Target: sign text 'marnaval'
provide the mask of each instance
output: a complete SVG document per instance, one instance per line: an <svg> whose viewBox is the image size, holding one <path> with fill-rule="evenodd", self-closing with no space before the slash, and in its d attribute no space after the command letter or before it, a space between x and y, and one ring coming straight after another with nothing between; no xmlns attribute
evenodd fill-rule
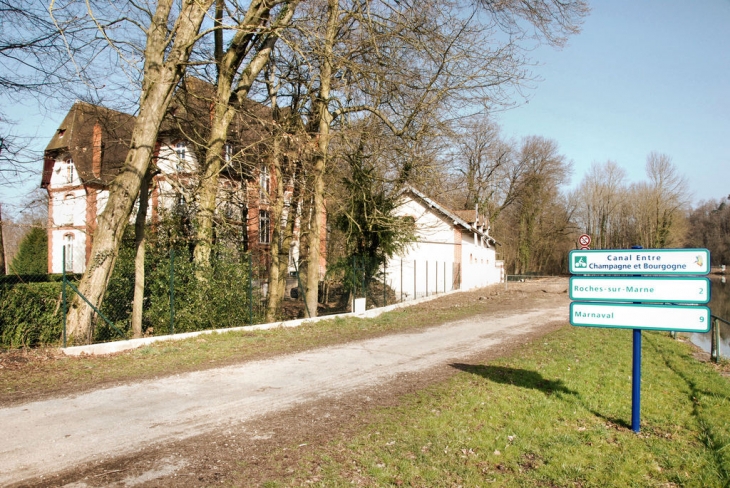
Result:
<svg viewBox="0 0 730 488"><path fill-rule="evenodd" d="M570 323L575 326L639 329L648 330L671 330L679 332L694 332L705 333L710 331L710 309L705 306L655 305L617 303L572 302L570 306Z"/></svg>
<svg viewBox="0 0 730 488"><path fill-rule="evenodd" d="M578 250L570 251L569 258L569 271L573 274L617 274L640 275L704 275L710 273L709 251L705 249L645 249L641 250Z"/></svg>

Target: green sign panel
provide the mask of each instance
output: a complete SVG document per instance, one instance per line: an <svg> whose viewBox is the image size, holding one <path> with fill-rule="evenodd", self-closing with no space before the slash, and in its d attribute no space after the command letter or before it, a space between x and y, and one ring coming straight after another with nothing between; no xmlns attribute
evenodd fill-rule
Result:
<svg viewBox="0 0 730 488"><path fill-rule="evenodd" d="M704 304L710 302L710 280L704 277L690 276L666 277L628 277L606 276L574 276L570 278L569 295L571 300L611 302L658 302L681 303Z"/></svg>
<svg viewBox="0 0 730 488"><path fill-rule="evenodd" d="M707 249L635 249L630 250L574 250L569 252L569 272L575 274L592 275L596 274L605 275L704 275L710 273L710 255Z"/></svg>
<svg viewBox="0 0 730 488"><path fill-rule="evenodd" d="M572 302L570 306L570 323L575 326L653 330L660 330L680 332L692 332L705 333L710 331L710 309L705 306L653 305L618 303Z"/></svg>

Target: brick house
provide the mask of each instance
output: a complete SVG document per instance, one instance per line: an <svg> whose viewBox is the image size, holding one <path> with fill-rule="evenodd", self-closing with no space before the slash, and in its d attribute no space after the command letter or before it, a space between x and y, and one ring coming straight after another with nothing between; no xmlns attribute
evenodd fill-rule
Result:
<svg viewBox="0 0 730 488"><path fill-rule="evenodd" d="M49 192L48 228L48 271L53 274L62 272L62 253L66 248L66 272L83 273L89 259L97 217L104 209L108 196L108 186L121 169L127 154L135 117L103 107L83 102L75 102L45 149L41 186ZM268 265L270 241L274 224L269 216L270 206L269 190L276 184L266 162L266 142L270 136L271 112L269 108L251 101L232 122L222 156L227 163L220 175L216 218L227 223L240 234L242 248L250 252L261 269ZM195 212L195 191L198 175L198 158L203 156L205 135L211 112L211 101L212 85L189 77L171 105L160 131L153 164L157 170L153 180L148 219L157 220L162 213L183 207ZM290 263L298 259L298 226L295 226L294 243ZM319 267L325 267L325 254ZM327 219L322 211L320 218ZM291 198L290 188L286 195Z"/></svg>

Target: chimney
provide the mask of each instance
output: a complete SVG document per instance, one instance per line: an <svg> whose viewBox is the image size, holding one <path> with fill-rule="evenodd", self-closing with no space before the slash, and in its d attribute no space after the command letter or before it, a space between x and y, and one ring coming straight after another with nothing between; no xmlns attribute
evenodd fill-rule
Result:
<svg viewBox="0 0 730 488"><path fill-rule="evenodd" d="M92 151L92 172L95 177L99 178L101 174L102 154L103 147L102 138L102 128L97 120L93 128Z"/></svg>

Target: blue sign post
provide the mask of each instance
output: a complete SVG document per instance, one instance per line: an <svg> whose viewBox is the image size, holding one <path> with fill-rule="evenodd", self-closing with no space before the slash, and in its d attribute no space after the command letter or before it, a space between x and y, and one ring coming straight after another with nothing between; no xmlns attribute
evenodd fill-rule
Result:
<svg viewBox="0 0 730 488"><path fill-rule="evenodd" d="M570 323L575 326L619 328L631 328L633 333L632 396L632 430L638 433L640 429L642 329L690 332L708 332L710 328L710 311L708 307L695 305L708 303L710 298L709 279L696 277L710 272L710 257L708 249L644 249L637 247L630 250L572 250L569 255L569 269L572 274L585 276L573 276L570 282L570 296L573 301L570 308ZM668 305L683 303L694 305Z"/></svg>
<svg viewBox="0 0 730 488"><path fill-rule="evenodd" d="M637 433L640 431L640 414L641 392L641 358L642 340L641 329L633 329L632 382L632 420L631 422L632 430Z"/></svg>
<svg viewBox="0 0 730 488"><path fill-rule="evenodd" d="M632 375L632 430L637 434L640 430L640 416L641 394L641 364L642 340L641 329L634 328L633 333ZM632 249L642 249L642 246L633 246Z"/></svg>

